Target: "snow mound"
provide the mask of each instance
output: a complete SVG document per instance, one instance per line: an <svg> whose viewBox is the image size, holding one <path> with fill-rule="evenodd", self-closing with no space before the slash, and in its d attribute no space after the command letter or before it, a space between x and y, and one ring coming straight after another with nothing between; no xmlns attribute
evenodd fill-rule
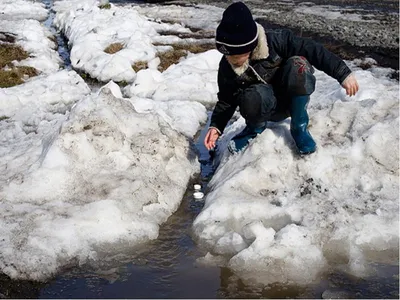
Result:
<svg viewBox="0 0 400 300"><path fill-rule="evenodd" d="M157 238L159 225L163 222L177 209L190 178L195 172L199 172L199 164L191 150L189 140L179 132L171 128L166 119L150 109L146 112L138 113L131 102L121 98L121 93L115 84L110 83L97 94L93 94L77 103L62 126L60 133L49 148L39 168L9 182L0 192L2 217L0 223L1 248L0 265L2 272L14 278L42 280L52 275L64 266L76 261L80 263L98 259L98 252L114 251L109 245L124 243L132 246Z"/></svg>
<svg viewBox="0 0 400 300"><path fill-rule="evenodd" d="M270 123L269 128L251 142L247 150L232 156L223 153L228 140L245 127L242 117L226 129L219 146L221 151L220 164L210 184L205 206L194 222L193 228L196 237L200 243L209 249L210 257L223 256L229 259L227 265L243 278L266 284L273 282L307 284L317 279L319 274L330 267L337 267L358 276L364 276L370 271L368 262L381 262L398 264L399 227L399 180L399 108L398 82L387 77L391 70L376 68L368 71L356 70L355 74L362 88L354 98L349 98L333 79L321 72L316 72L317 88L310 101L310 130L318 145L317 153L304 157L298 157L295 153L295 146L290 134L288 120L278 123Z"/></svg>
<svg viewBox="0 0 400 300"><path fill-rule="evenodd" d="M0 90L0 179L1 185L20 176L32 168L36 167L44 158L51 144L58 133L62 123L66 118L72 106L78 101L84 98L90 91L87 85L76 72L64 70L47 76L39 76L22 85Z"/></svg>
<svg viewBox="0 0 400 300"><path fill-rule="evenodd" d="M58 71L62 62L56 50L56 44L50 39L52 36L51 32L45 27L41 25L39 21L35 20L0 20L0 27L2 31L15 37L15 44L21 46L25 51L29 53L29 58L14 63L15 66L30 66L45 74L49 74Z"/></svg>
<svg viewBox="0 0 400 300"><path fill-rule="evenodd" d="M124 7L122 8L112 5L110 9L100 9L97 1L88 0L84 1L60 1L53 6L57 13L54 23L67 37L71 46L71 60L72 66L87 73L92 77L104 82L111 80L119 82L124 81L129 83L135 81L136 73L132 67L135 63L139 62L152 64L157 55L158 48L154 44L161 41L157 30L183 30L184 26L177 24L163 24L161 29L159 23L150 21L135 10ZM123 48L115 53L106 53L105 49L109 46L116 43L121 44ZM166 42L172 42L171 37L166 37ZM174 41L181 41L177 36Z"/></svg>
<svg viewBox="0 0 400 300"><path fill-rule="evenodd" d="M46 19L48 15L48 12L43 3L21 0L2 0L0 4L0 11L2 12L0 15L0 20L12 20L14 21L24 19L32 19L42 21Z"/></svg>
<svg viewBox="0 0 400 300"><path fill-rule="evenodd" d="M147 97L159 101L183 100L196 101L211 106L217 101L217 94L218 90L217 83L217 79L218 65L222 55L216 50L211 50L200 54L191 55L186 59L175 65L170 66L167 70L162 73L153 69L140 70L137 74L137 78L133 84L125 88L125 93L129 96Z"/></svg>

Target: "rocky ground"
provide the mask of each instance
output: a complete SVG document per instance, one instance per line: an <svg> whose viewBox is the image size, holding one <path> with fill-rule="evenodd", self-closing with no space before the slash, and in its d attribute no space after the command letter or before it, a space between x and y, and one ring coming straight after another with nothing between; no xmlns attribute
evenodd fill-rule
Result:
<svg viewBox="0 0 400 300"><path fill-rule="evenodd" d="M271 28L290 28L297 34L306 37L311 37L324 44L331 50L345 59L350 59L370 57L376 60L379 65L399 70L399 2L391 0L314 0L310 1L296 0L285 0L281 1L271 0L252 0L244 2L251 8L257 21ZM187 0L183 3L203 3L223 7L227 5L225 1L207 0ZM398 78L398 71L394 76Z"/></svg>
<svg viewBox="0 0 400 300"><path fill-rule="evenodd" d="M264 1L263 7L266 6L274 11L263 13L261 11L262 18L274 23L285 26L291 26L333 37L335 39L347 42L352 45L361 47L370 46L389 48L399 48L399 14L394 12L398 9L399 5L397 0L397 9L394 1L381 1L388 6L375 6L367 5L368 0L361 4L354 1L318 1L321 5L333 7L330 10L338 15L339 11L342 17L334 18L327 13L323 13L316 8L314 3L298 1L292 5L283 5L275 1ZM260 5L255 3L256 15ZM303 13L306 9L314 14ZM337 10L340 6L341 10Z"/></svg>

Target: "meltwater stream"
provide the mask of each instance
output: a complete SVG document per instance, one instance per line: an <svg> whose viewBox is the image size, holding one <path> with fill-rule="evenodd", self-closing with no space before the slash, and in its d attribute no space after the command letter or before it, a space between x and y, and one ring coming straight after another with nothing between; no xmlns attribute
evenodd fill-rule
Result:
<svg viewBox="0 0 400 300"><path fill-rule="evenodd" d="M71 69L71 65L70 56L68 45L66 39L60 34L57 31L53 25L53 22L55 17L55 13L52 9L52 8L54 1L52 0L44 0L42 1L45 5L46 9L50 10L49 11L49 14L47 19L45 20L44 24L56 38L57 46L57 50L60 56L64 63L64 68L67 69Z"/></svg>

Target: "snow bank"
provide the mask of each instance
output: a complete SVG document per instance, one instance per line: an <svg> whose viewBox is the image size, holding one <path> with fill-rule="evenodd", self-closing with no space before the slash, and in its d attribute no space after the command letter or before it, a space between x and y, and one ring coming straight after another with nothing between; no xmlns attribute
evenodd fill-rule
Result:
<svg viewBox="0 0 400 300"><path fill-rule="evenodd" d="M62 71L48 76L39 76L34 78L28 83L10 88L0 90L0 174L1 190L3 185L14 179L23 181L24 174L43 160L53 140L58 133L62 123L66 118L72 106L90 92L89 88L79 75L72 71Z"/></svg>
<svg viewBox="0 0 400 300"><path fill-rule="evenodd" d="M62 30L68 39L71 46L71 60L72 66L89 74L100 81L106 82L110 80L132 82L135 76L135 72L131 66L138 61L149 61L155 58L156 52L155 48L151 42L151 36L158 34L147 20L134 11L125 9L121 9L112 5L111 9L99 9L97 1L81 1L81 3L65 1L55 4L54 8L57 12L54 22L57 27ZM113 54L109 54L103 51L112 43L121 43L125 48Z"/></svg>
<svg viewBox="0 0 400 300"><path fill-rule="evenodd" d="M18 62L15 62L14 65L19 66L30 66L45 74L49 74L57 71L62 63L62 61L56 50L56 44L50 39L52 36L51 32L45 27L40 24L37 20L3 20L0 19L0 25L1 31L13 35L15 38L15 43L23 48L23 49L30 54L28 58Z"/></svg>
<svg viewBox="0 0 400 300"><path fill-rule="evenodd" d="M48 15L48 12L43 3L21 0L2 0L0 4L0 20L12 20L14 21L24 19L32 19L42 21L46 19Z"/></svg>
<svg viewBox="0 0 400 300"><path fill-rule="evenodd" d="M211 50L204 53L189 56L178 64L170 66L167 70L162 73L153 69L148 69L139 71L135 82L125 88L125 93L129 96L147 97L159 101L182 100L196 101L205 105L212 106L217 100L217 94L218 90L217 83L217 79L218 65L222 55L216 50Z"/></svg>
<svg viewBox="0 0 400 300"><path fill-rule="evenodd" d="M189 140L182 134L171 128L165 117L148 108L146 112L138 113L132 103L122 98L118 87L112 83L76 104L38 169L12 180L1 189L0 196L4 201L0 204L2 213L1 224L1 251L0 267L3 272L12 277L40 280L52 275L60 268L77 259L80 263L97 258L97 253L105 245L122 243L135 245L157 237L159 225L167 219L178 207L189 179L195 172L199 172L199 164L190 149Z"/></svg>
<svg viewBox="0 0 400 300"><path fill-rule="evenodd" d="M159 36L156 29L160 24L149 21L134 9L122 8L111 5L111 9L99 9L97 1L88 1L78 2L63 1L55 4L56 15L55 24L67 37L71 46L71 60L73 67L83 71L102 82L110 80L132 82L135 78L136 73L132 67L135 62L150 62L155 59L157 52L157 47L153 45ZM119 43L123 45L123 49L113 54L109 54L103 51L112 43ZM176 27L183 28L180 24L163 24L163 29L168 30Z"/></svg>
<svg viewBox="0 0 400 300"><path fill-rule="evenodd" d="M349 98L335 80L321 72L317 72L317 90L311 97L310 112L310 129L318 145L318 152L303 158L295 155L295 147L289 131L289 122L271 123L268 129L254 140L246 151L232 156L223 153L221 162L209 186L204 209L195 220L193 227L196 239L211 251L208 257L223 256L229 258L228 266L245 279L266 283L276 282L306 284L318 278L318 274L330 267L338 267L359 276L367 275L369 261L398 264L399 227L398 202L399 181L399 105L398 82L387 78L390 70L376 68L368 71L358 69L355 73L362 88L355 97ZM227 141L245 126L241 118L226 130L220 144L220 150L224 151Z"/></svg>

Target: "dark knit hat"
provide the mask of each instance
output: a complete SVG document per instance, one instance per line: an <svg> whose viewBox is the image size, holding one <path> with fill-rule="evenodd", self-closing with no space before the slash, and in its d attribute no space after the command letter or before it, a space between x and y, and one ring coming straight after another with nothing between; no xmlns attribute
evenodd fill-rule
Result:
<svg viewBox="0 0 400 300"><path fill-rule="evenodd" d="M258 31L257 26L249 9L243 2L235 2L228 7L224 12L220 23L216 31L216 48L222 53L228 55L245 54L243 53L251 52L257 46L258 40Z"/></svg>

